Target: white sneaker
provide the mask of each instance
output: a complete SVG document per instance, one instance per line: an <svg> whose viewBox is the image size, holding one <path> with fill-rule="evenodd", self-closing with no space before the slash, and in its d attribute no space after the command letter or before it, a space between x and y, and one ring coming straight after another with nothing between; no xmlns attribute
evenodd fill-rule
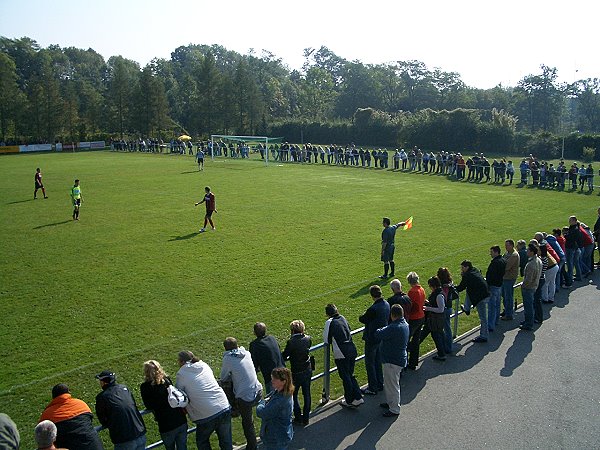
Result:
<svg viewBox="0 0 600 450"><path fill-rule="evenodd" d="M201 228L199 231L199 233L202 233L206 231L205 228Z"/></svg>
<svg viewBox="0 0 600 450"><path fill-rule="evenodd" d="M216 228L214 227L212 227L212 231L216 231Z"/></svg>
<svg viewBox="0 0 600 450"><path fill-rule="evenodd" d="M356 407L360 406L360 405L364 404L364 400L365 399L362 398L352 401L352 405Z"/></svg>
<svg viewBox="0 0 600 450"><path fill-rule="evenodd" d="M356 407L352 404L347 403L345 399L344 398L341 402L341 405L344 407L349 408L353 408Z"/></svg>

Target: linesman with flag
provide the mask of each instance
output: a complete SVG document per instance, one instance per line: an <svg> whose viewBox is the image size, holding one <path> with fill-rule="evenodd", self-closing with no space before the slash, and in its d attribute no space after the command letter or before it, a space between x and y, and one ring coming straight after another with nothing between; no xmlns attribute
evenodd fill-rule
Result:
<svg viewBox="0 0 600 450"><path fill-rule="evenodd" d="M391 225L391 221L388 217L384 217L382 221L383 227L382 235L381 260L384 264L384 274L379 276L379 278L384 279L395 276L395 270L394 255L395 245L394 243L396 231L400 226L405 230L412 228L412 215L407 221L396 223L398 224Z"/></svg>

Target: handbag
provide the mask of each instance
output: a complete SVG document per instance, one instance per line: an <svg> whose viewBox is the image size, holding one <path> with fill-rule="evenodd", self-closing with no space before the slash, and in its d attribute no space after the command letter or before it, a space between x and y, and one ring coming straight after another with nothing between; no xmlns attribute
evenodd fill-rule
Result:
<svg viewBox="0 0 600 450"><path fill-rule="evenodd" d="M170 384L167 388L168 395L167 398L169 405L173 408L183 408L187 406L189 402L188 396L182 391L175 387L174 385Z"/></svg>

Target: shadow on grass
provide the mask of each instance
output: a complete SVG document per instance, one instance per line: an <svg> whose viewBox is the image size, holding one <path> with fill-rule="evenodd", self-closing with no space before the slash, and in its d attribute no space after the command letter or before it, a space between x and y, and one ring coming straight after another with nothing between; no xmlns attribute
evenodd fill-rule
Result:
<svg viewBox="0 0 600 450"><path fill-rule="evenodd" d="M175 236L168 240L169 242L185 240L190 239L198 235L200 233L196 232L194 232L186 235Z"/></svg>
<svg viewBox="0 0 600 450"><path fill-rule="evenodd" d="M58 222L42 225L38 226L33 228L34 230L39 229L61 225L68 223L73 222L73 220L66 220L64 221Z"/></svg>
<svg viewBox="0 0 600 450"><path fill-rule="evenodd" d="M180 173L182 174L198 173L202 172L201 171L197 170L190 170L192 171L186 171Z"/></svg>
<svg viewBox="0 0 600 450"><path fill-rule="evenodd" d="M25 203L27 202L34 201L34 199L30 198L29 199L23 200L19 200L11 202L7 202L8 205L15 204Z"/></svg>
<svg viewBox="0 0 600 450"><path fill-rule="evenodd" d="M349 297L353 299L362 297L363 296L369 294L369 289L372 285L377 284L381 285L381 283L385 284L386 280L376 278L357 290L356 292L352 293Z"/></svg>

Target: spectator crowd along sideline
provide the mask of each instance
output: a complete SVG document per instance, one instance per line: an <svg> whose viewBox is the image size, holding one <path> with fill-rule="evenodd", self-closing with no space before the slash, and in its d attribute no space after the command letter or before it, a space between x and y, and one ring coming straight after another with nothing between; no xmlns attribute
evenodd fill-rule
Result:
<svg viewBox="0 0 600 450"><path fill-rule="evenodd" d="M593 263L596 244L600 236L600 207L598 216L592 228L573 216L569 217L568 226L556 228L550 233L536 232L530 241L506 239L503 251L498 244L490 247L491 260L485 275L468 260L461 261L460 281L456 284L449 270L442 266L427 282L431 294L425 294L418 273L408 272L406 293L399 278L390 282L391 295L385 300L382 288L375 284L369 288L372 303L358 319L364 324L365 358L367 385L361 390L354 374L354 364L358 353L347 321L334 304L325 305L324 343L331 346L344 392L341 407L356 409L365 403L365 398L384 391L386 402L381 403L384 417L398 417L401 405L400 373L418 369L421 343L431 333L436 349L433 358L441 364L455 352L450 320L453 314L453 303L462 291L467 291L460 310L469 315L473 306L477 309L480 323L479 335L472 342L484 345L500 320L515 320L514 290L518 277L524 277L521 284L524 312L519 328L531 332L544 321L543 304L551 306L559 289L573 289L575 282L584 282L600 265ZM224 340L223 361L218 381L209 366L187 349L177 355L180 368L173 383L157 361L149 360L143 364L144 380L140 387L142 402L157 422L163 445L168 449L186 449L188 432L195 430L197 448L209 448L210 435L216 432L221 448L232 448L231 419L240 415L248 450L257 448L253 409L261 420L260 437L265 448L286 448L293 438L294 425L304 427L310 423L312 374L315 369L314 359L310 353L312 341L301 319L290 322L290 336L282 352L276 339L267 333L266 325L258 321L254 326L255 338L247 350L232 336ZM146 448L146 426L131 390L117 382L117 375L108 369L96 374L101 390L96 399L95 412L102 427L94 428L91 408L84 402L72 396L66 383L56 384L52 390L52 400L42 412L34 433L39 448L102 449L97 429L107 428L115 448ZM11 419L0 413L0 448L18 448L19 433ZM195 423L195 429L188 429L188 420Z"/></svg>

